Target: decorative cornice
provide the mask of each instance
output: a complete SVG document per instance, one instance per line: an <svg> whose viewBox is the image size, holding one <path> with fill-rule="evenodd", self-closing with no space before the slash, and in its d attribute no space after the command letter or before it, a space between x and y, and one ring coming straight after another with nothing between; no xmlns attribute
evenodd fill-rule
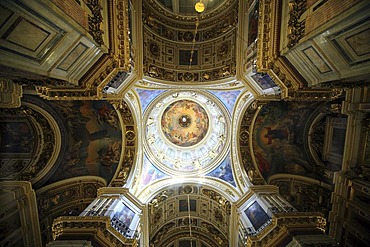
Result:
<svg viewBox="0 0 370 247"><path fill-rule="evenodd" d="M305 230L303 229L311 230L309 229L320 231L323 233L326 225L326 221L322 214L309 212L305 213L299 212L291 212L289 213L282 213L274 215L272 222L270 225L256 235L254 236L249 236L247 242L247 246L259 247L274 246L272 243L278 243L288 236L292 230L296 229Z"/></svg>
<svg viewBox="0 0 370 247"><path fill-rule="evenodd" d="M129 2L128 0L118 0L116 1L107 1L107 8L108 16L107 25L109 29L104 31L108 32L109 42L108 50L91 68L80 80L79 83L80 87L62 87L36 86L37 93L43 98L50 100L97 100L106 98L108 96L103 93L103 89L110 81L114 76L123 71L128 72L131 67L130 59L129 26L129 12L128 8ZM94 39L98 39L97 43L101 43L103 46L101 35L100 25L96 24L100 19L98 12L100 13L102 7L99 3L99 0L89 0L88 2L96 16L88 18L90 19L94 19L94 29L95 35Z"/></svg>
<svg viewBox="0 0 370 247"><path fill-rule="evenodd" d="M63 216L55 219L53 223L52 229L53 233L53 239L56 240L60 238L67 239L74 236L78 235L80 237L93 237L96 241L104 246L115 246L119 247L134 246L138 246L138 243L136 239L130 239L126 238L112 227L108 216Z"/></svg>

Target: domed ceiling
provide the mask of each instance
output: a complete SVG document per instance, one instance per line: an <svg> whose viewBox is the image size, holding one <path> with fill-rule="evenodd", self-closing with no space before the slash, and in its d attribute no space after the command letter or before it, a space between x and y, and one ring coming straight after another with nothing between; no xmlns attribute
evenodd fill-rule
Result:
<svg viewBox="0 0 370 247"><path fill-rule="evenodd" d="M183 175L183 171L188 175L194 175L194 173L204 173L211 170L225 156L230 140L230 136L228 132L230 126L230 122L227 110L217 98L207 92L180 91L163 94L154 100L148 107L144 115L145 133L145 149L149 157L159 168L168 173L174 175Z"/></svg>
<svg viewBox="0 0 370 247"><path fill-rule="evenodd" d="M202 1L205 7L205 11L198 13L194 7L198 1L191 0L183 1L153 0L143 1L143 75L161 81L161 83L170 84L174 82L178 82L207 84L212 82L225 80L236 76L236 52L235 52L237 17L238 19L237 1L233 0L222 1L218 0L214 0Z"/></svg>

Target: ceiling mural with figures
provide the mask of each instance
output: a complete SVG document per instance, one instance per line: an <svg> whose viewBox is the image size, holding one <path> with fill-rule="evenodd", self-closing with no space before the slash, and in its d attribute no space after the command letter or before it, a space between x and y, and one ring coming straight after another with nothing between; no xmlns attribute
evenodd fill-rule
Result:
<svg viewBox="0 0 370 247"><path fill-rule="evenodd" d="M187 100L180 100L172 103L166 108L162 114L161 119L161 128L163 133L168 140L172 143L179 146L184 147L189 147L198 144L206 135L209 129L209 122L208 115L204 108L197 103L193 101Z"/></svg>
<svg viewBox="0 0 370 247"><path fill-rule="evenodd" d="M57 0L50 1L23 0L0 0L0 142L0 246L50 246L66 243L99 246L193 247L264 246L307 245L311 240L326 244L338 242L338 246L366 245L370 238L367 233L370 223L366 216L370 204L370 88L370 49L366 38L370 33L370 2L363 0L349 0L335 6L336 0Z"/></svg>
<svg viewBox="0 0 370 247"><path fill-rule="evenodd" d="M49 179L49 183L72 177L88 175L99 176L105 179L109 183L116 171L120 159L122 146L122 133L119 119L116 111L110 103L106 101L65 101L63 102L55 101L49 103L55 108L63 119L68 130L68 143L67 150L60 164L58 169L53 176Z"/></svg>
<svg viewBox="0 0 370 247"><path fill-rule="evenodd" d="M330 111L327 105L318 103L309 105L305 103L297 102L271 102L261 108L256 118L253 133L253 147L255 159L262 176L268 181L274 175L281 173L286 173L309 177L324 182L331 183L332 179L332 174L340 168L332 162L326 161L323 154L324 148L324 141L325 127L330 118L341 119L346 120L337 113ZM322 120L314 125L313 122L319 114L323 115ZM321 162L315 161L311 158L314 155L318 155ZM336 145L338 148L345 143L339 140ZM343 138L337 134L336 139ZM314 142L309 142L309 140L314 140ZM330 117L327 120L326 116Z"/></svg>

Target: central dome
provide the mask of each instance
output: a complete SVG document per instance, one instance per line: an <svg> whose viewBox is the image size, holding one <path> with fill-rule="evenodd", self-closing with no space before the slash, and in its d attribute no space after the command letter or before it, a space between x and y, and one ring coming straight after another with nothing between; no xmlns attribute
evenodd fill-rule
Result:
<svg viewBox="0 0 370 247"><path fill-rule="evenodd" d="M228 132L230 125L230 118L224 105L211 93L204 91L198 90L196 91L168 91L157 96L148 106L144 114L144 148L147 158L162 171L168 174L179 176L190 176L196 174L205 174L215 168L226 156L230 142L230 135Z"/></svg>
<svg viewBox="0 0 370 247"><path fill-rule="evenodd" d="M163 113L161 119L161 125L162 131L167 139L172 143L181 147L189 147L194 145L200 142L206 135L208 131L209 127L209 119L207 113L204 108L197 103L193 101L189 100L181 100L174 102L167 107Z"/></svg>

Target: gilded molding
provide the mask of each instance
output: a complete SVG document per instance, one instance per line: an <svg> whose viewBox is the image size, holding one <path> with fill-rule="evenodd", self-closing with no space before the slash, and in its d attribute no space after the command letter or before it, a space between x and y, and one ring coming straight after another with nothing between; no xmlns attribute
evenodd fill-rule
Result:
<svg viewBox="0 0 370 247"><path fill-rule="evenodd" d="M37 204L41 231L44 233L43 238L43 243L45 244L52 240L51 224L54 219L62 215L78 215L96 198L98 189L102 187L106 186L106 182L101 177L91 177L83 176L60 181L41 188L36 191L37 195Z"/></svg>
<svg viewBox="0 0 370 247"><path fill-rule="evenodd" d="M12 158L14 163L3 168L1 172L1 177L9 179L30 181L34 183L39 179L38 176L45 170L50 169L50 161L56 153L56 150L58 153L56 142L57 142L56 137L58 130L48 121L47 116L44 115L32 106L26 103L19 108L14 109L12 108L6 108L2 109L3 116L9 121L17 121L22 120L26 121L31 125L35 132L33 143L28 141L21 145L29 146L30 144L39 142L44 144L39 148L33 150L29 157L12 154Z"/></svg>
<svg viewBox="0 0 370 247"><path fill-rule="evenodd" d="M258 72L264 72L269 74L281 89L281 96L283 99L287 97L289 91L297 90L303 86L303 79L298 75L295 72L284 58L280 56L279 46L280 34L280 10L281 0L274 1L270 0L262 0L260 4L259 15L260 15L258 29L257 61L256 66Z"/></svg>
<svg viewBox="0 0 370 247"><path fill-rule="evenodd" d="M250 105L246 110L243 116L242 122L240 127L239 140L239 144L241 160L243 166L248 177L250 182L254 185L265 185L265 180L261 175L258 168L254 163L252 156L252 151L250 143L252 137L250 136L252 124L253 124L253 120L258 113L261 106L257 101L253 101Z"/></svg>
<svg viewBox="0 0 370 247"><path fill-rule="evenodd" d="M14 83L12 81L4 80L0 80L0 99L1 99L0 103L0 107L3 108L16 108L20 106L21 104L21 98L23 94L22 86Z"/></svg>
<svg viewBox="0 0 370 247"><path fill-rule="evenodd" d="M231 203L225 197L215 190L208 187L196 185L186 185L184 186L178 186L165 189L155 195L148 204L149 216L149 229L151 242L156 246L164 246L174 240L173 238L185 231L188 232L189 228L189 219L187 215L187 211L182 211L177 209L176 202L178 200L186 201L188 197L192 201L197 205L201 205L201 207L197 206L196 212L192 212L192 218L191 222L194 235L200 236L205 236L208 242L216 239L219 244L211 243L211 246L221 246L228 243L227 238L229 234L228 222L230 221L231 213ZM169 213L163 211L164 208L168 208Z"/></svg>
<svg viewBox="0 0 370 247"><path fill-rule="evenodd" d="M282 240L288 235L290 230L294 230L294 228L301 229L318 229L323 232L325 231L326 221L324 217L320 213L304 212L291 212L289 213L283 213L275 214L272 220L272 223L263 230L254 236L249 236L247 242L247 246L259 247L272 246L271 243L277 243Z"/></svg>
<svg viewBox="0 0 370 247"><path fill-rule="evenodd" d="M115 187L121 187L125 185L132 169L135 163L135 159L137 150L137 134L132 113L128 105L125 101L121 100L122 101L117 101L113 103L115 107L118 111L120 116L120 119L123 124L122 129L124 132L124 137L123 139L125 143L122 147L121 162L119 170L114 177L111 182L110 186Z"/></svg>
<svg viewBox="0 0 370 247"><path fill-rule="evenodd" d="M63 237L74 236L78 235L80 237L86 236L87 237L92 237L98 242L104 246L115 246L119 247L134 246L138 246L138 243L136 239L130 239L126 238L112 227L108 216L62 216L55 219L52 226L53 238L55 240Z"/></svg>
<svg viewBox="0 0 370 247"><path fill-rule="evenodd" d="M149 6L151 7L152 11L154 11L158 14L162 15L167 18L169 18L173 20L177 20L180 22L188 21L193 22L195 21L195 17L190 17L186 15L179 15L167 10L158 4L158 1L154 0L151 0L147 1ZM224 3L215 10L211 12L207 13L202 13L202 19L209 19L216 16L216 17L221 14L228 10L230 6L237 5L237 1L233 0L225 0ZM219 19L215 18L213 24L219 22ZM177 25L181 25L183 24L179 24Z"/></svg>
<svg viewBox="0 0 370 247"><path fill-rule="evenodd" d="M36 86L36 92L43 98L49 100L97 100L106 98L107 95L102 92L104 88L117 73L124 71L126 72L130 70L130 57L129 34L129 12L128 8L129 2L128 0L119 0L117 1L107 1L108 22L109 30L103 30L109 32L109 44L104 44L108 46L108 50L82 77L79 82L80 87L60 87ZM98 11L101 12L101 7L98 0L89 0L88 2L93 10L97 13ZM99 20L100 16L95 19Z"/></svg>

